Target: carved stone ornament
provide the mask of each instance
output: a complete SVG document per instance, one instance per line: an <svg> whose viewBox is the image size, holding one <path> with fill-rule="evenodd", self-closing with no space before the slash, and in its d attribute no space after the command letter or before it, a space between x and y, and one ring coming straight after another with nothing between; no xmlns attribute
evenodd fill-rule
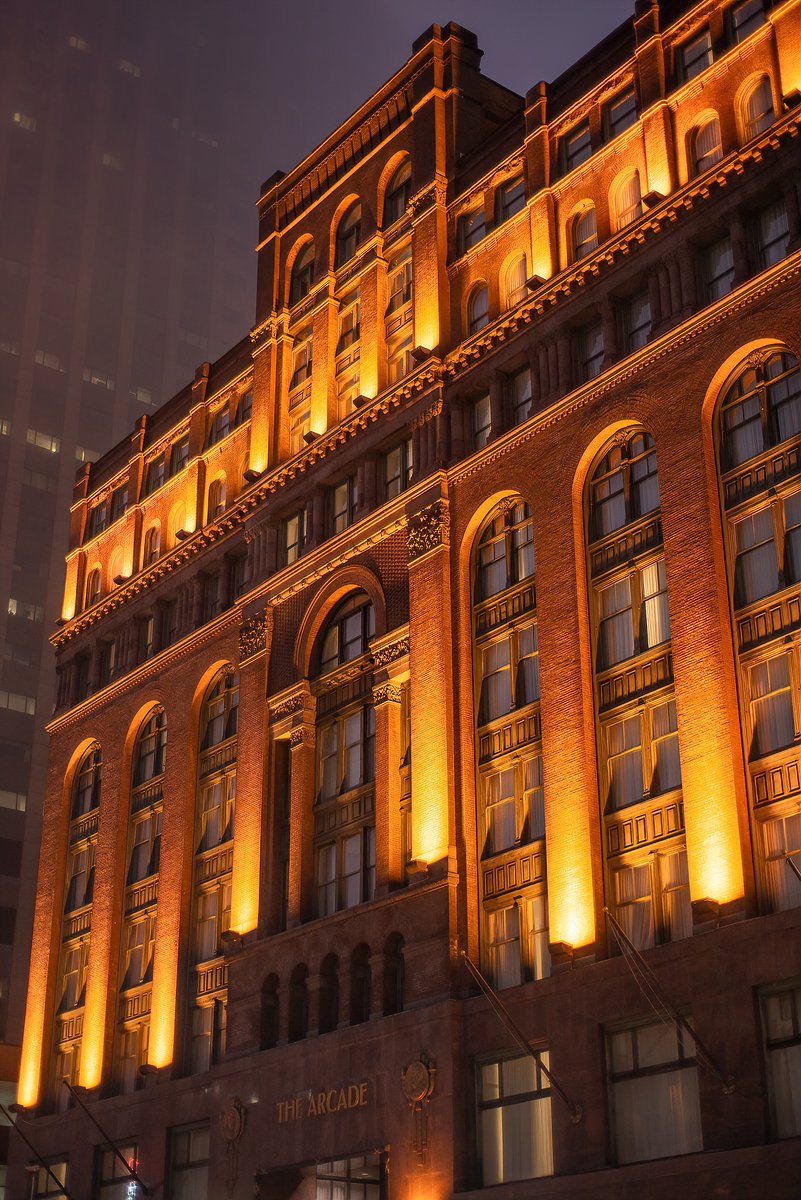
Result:
<svg viewBox="0 0 801 1200"><path fill-rule="evenodd" d="M435 180L427 185L410 198L407 209L414 218L436 203L440 206L445 206L447 191L447 185L445 181Z"/></svg>
<svg viewBox="0 0 801 1200"><path fill-rule="evenodd" d="M313 748L315 744L315 727L306 725L308 726L301 726L291 730L290 735L290 748L294 749L303 745Z"/></svg>
<svg viewBox="0 0 801 1200"><path fill-rule="evenodd" d="M755 370L760 369L769 356L770 351L763 349L750 352L746 357L746 362L748 366Z"/></svg>
<svg viewBox="0 0 801 1200"><path fill-rule="evenodd" d="M254 656L264 650L266 646L266 613L260 613L246 619L240 628L239 639L240 660L243 661Z"/></svg>
<svg viewBox="0 0 801 1200"><path fill-rule="evenodd" d="M220 1127L221 1133L226 1145L227 1168L226 1177L226 1190L228 1197L232 1196L237 1178L238 1156L238 1147L244 1132L247 1114L245 1109L238 1097L232 1097L228 1104L219 1114Z"/></svg>
<svg viewBox="0 0 801 1200"><path fill-rule="evenodd" d="M272 715L274 720L280 720L302 710L303 706L303 696L299 693L289 697L272 708Z"/></svg>
<svg viewBox="0 0 801 1200"><path fill-rule="evenodd" d="M419 1058L410 1063L401 1073L401 1084L403 1093L412 1110L413 1132L412 1145L419 1163L423 1163L428 1145L428 1129L427 1110L434 1087L436 1068L433 1062L422 1053Z"/></svg>
<svg viewBox="0 0 801 1200"><path fill-rule="evenodd" d="M450 519L447 502L440 500L411 518L408 531L408 556L410 562L441 546L447 546L449 542Z"/></svg>
<svg viewBox="0 0 801 1200"><path fill-rule="evenodd" d="M396 685L389 683L383 683L373 688L373 702L376 706L386 702L400 703L401 697L401 689Z"/></svg>
<svg viewBox="0 0 801 1200"><path fill-rule="evenodd" d="M393 662L408 655L410 648L410 644L408 636L404 636L396 641L380 647L373 652L373 661L375 667L387 666Z"/></svg>

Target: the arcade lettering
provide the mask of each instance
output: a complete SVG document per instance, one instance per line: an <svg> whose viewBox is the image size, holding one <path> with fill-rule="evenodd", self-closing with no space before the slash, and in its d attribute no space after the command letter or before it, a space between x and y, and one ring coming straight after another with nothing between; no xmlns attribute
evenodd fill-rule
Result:
<svg viewBox="0 0 801 1200"><path fill-rule="evenodd" d="M368 1105L368 1083L364 1082L315 1092L312 1089L276 1103L277 1123L284 1123L309 1118L319 1117L362 1107Z"/></svg>

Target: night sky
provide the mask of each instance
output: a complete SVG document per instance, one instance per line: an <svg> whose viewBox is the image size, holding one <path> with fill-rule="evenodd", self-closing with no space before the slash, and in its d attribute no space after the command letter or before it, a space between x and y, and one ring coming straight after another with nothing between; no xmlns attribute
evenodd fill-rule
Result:
<svg viewBox="0 0 801 1200"><path fill-rule="evenodd" d="M257 111L246 118L252 126L254 154L253 190L276 169L288 171L405 63L411 52L412 42L432 24L453 20L474 31L484 52L483 73L522 94L541 79L552 80L633 13L634 0L496 0L491 4L483 0L329 0L260 0L233 0L247 26L252 23L251 48L258 59Z"/></svg>

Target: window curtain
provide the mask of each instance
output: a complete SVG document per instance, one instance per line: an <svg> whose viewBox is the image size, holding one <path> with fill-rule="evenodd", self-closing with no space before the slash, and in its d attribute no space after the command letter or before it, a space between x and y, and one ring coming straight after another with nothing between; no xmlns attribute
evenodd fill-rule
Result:
<svg viewBox="0 0 801 1200"><path fill-rule="evenodd" d="M686 848L672 853L661 855L658 860L663 890L663 898L668 935L672 941L691 936L693 931L692 911L690 895L688 866Z"/></svg>
<svg viewBox="0 0 801 1200"><path fill-rule="evenodd" d="M643 778L640 717L638 715L610 724L607 730L610 786L609 793L609 804L612 809L618 809L640 800L643 795Z"/></svg>
<svg viewBox="0 0 801 1200"><path fill-rule="evenodd" d="M652 712L652 733L655 762L651 790L652 794L659 794L681 787L681 769L675 700L655 706Z"/></svg>
<svg viewBox="0 0 801 1200"><path fill-rule="evenodd" d="M786 583L801 581L801 492L797 492L785 499L784 506L785 528L785 567Z"/></svg>
<svg viewBox="0 0 801 1200"><path fill-rule="evenodd" d="M768 506L738 522L735 526L736 558L735 571L735 603L738 607L747 605L774 593L779 589L779 581L772 511Z"/></svg>
<svg viewBox="0 0 801 1200"><path fill-rule="evenodd" d="M615 886L617 897L616 917L627 935L637 949L641 950L654 945L654 916L652 894L652 875L650 863L620 868L615 874Z"/></svg>
<svg viewBox="0 0 801 1200"><path fill-rule="evenodd" d="M775 414L779 433L779 439L783 441L801 432L801 373L798 369L769 384L767 389L768 407Z"/></svg>
<svg viewBox="0 0 801 1200"><path fill-rule="evenodd" d="M660 499L656 457L655 452L651 452L632 463L631 470L632 498L635 515L640 517L658 509L660 505Z"/></svg>
<svg viewBox="0 0 801 1200"><path fill-rule="evenodd" d="M770 126L774 119L773 101L770 81L765 76L748 96L745 106L745 132L746 140L756 137Z"/></svg>
<svg viewBox="0 0 801 1200"><path fill-rule="evenodd" d="M519 912L518 907L514 904L509 907L488 913L488 938L494 986L499 990L519 985L522 980L520 945Z"/></svg>
<svg viewBox="0 0 801 1200"><path fill-rule="evenodd" d="M595 207L591 207L575 218L573 229L573 246L575 259L579 260L597 248L598 242L596 216Z"/></svg>
<svg viewBox="0 0 801 1200"><path fill-rule="evenodd" d="M486 599L505 589L508 585L505 546L505 540L503 536L494 538L480 547L480 558L481 598Z"/></svg>
<svg viewBox="0 0 801 1200"><path fill-rule="evenodd" d="M547 895L543 894L526 900L526 916L529 944L528 963L534 978L539 979L547 977L550 973L549 935L548 926Z"/></svg>
<svg viewBox="0 0 801 1200"><path fill-rule="evenodd" d="M661 558L643 569L641 578L642 584L645 645L650 648L670 640L670 631L665 560Z"/></svg>
<svg viewBox="0 0 801 1200"><path fill-rule="evenodd" d="M641 191L639 174L636 170L623 184L618 191L617 202L617 218L618 228L623 228L638 218L642 213Z"/></svg>
<svg viewBox="0 0 801 1200"><path fill-rule="evenodd" d="M615 1135L618 1162L626 1163L691 1153L703 1149L702 1139L697 1071L695 1066L613 1083L613 1096Z"/></svg>
<svg viewBox="0 0 801 1200"><path fill-rule="evenodd" d="M516 829L515 772L513 767L489 774L486 778L485 799L488 849L490 853L496 853L512 847L515 843Z"/></svg>
<svg viewBox="0 0 801 1200"><path fill-rule="evenodd" d="M603 537L627 524L624 487L622 471L618 471L594 484L593 513L594 534L598 538Z"/></svg>
<svg viewBox="0 0 801 1200"><path fill-rule="evenodd" d="M510 643L506 638L483 649L482 691L480 707L480 721L486 722L508 713L512 706L510 656Z"/></svg>
<svg viewBox="0 0 801 1200"><path fill-rule="evenodd" d="M694 138L694 167L696 175L703 173L722 158L721 134L719 121L716 116L698 129Z"/></svg>
<svg viewBox="0 0 801 1200"><path fill-rule="evenodd" d="M634 652L634 633L632 615L631 582L627 577L600 591L599 665L601 669L615 665L633 656Z"/></svg>
<svg viewBox="0 0 801 1200"><path fill-rule="evenodd" d="M527 293L526 282L528 274L525 254L521 256L509 265L506 275L506 305L510 308L524 299Z"/></svg>
<svg viewBox="0 0 801 1200"><path fill-rule="evenodd" d="M801 905L801 882L788 865L785 855L790 854L796 866L801 870L801 814L796 813L767 820L762 824L765 849L767 881L772 905L775 910L783 910Z"/></svg>
<svg viewBox="0 0 801 1200"><path fill-rule="evenodd" d="M525 818L528 824L529 837L532 841L545 837L545 822L542 755L537 755L523 762L523 779Z"/></svg>
<svg viewBox="0 0 801 1200"><path fill-rule="evenodd" d="M757 395L750 395L728 409L724 416L725 441L728 460L731 466L737 466L760 454L763 449L763 438L758 399Z"/></svg>
<svg viewBox="0 0 801 1200"><path fill-rule="evenodd" d="M789 655L783 654L753 666L749 675L753 728L752 757L758 757L790 745L794 739L794 724L790 684Z"/></svg>
<svg viewBox="0 0 801 1200"><path fill-rule="evenodd" d="M518 636L518 674L516 692L516 702L520 706L539 700L540 696L540 683L538 645L538 631L536 625L531 625L521 629Z"/></svg>

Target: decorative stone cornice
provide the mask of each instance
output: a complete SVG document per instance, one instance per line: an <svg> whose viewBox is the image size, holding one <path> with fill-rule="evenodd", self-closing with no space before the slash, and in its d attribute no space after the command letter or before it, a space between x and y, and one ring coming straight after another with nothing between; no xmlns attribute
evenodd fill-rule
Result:
<svg viewBox="0 0 801 1200"><path fill-rule="evenodd" d="M257 655L266 649L267 639L267 615L265 611L246 618L242 623L239 634L239 643L240 661L245 661Z"/></svg>
<svg viewBox="0 0 801 1200"><path fill-rule="evenodd" d="M387 682L375 686L372 693L373 703L376 706L386 702L400 703L401 699L401 691L400 687L394 684Z"/></svg>
<svg viewBox="0 0 801 1200"><path fill-rule="evenodd" d="M314 748L316 741L316 730L314 725L306 724L292 729L290 735L290 746L292 750L302 746L309 748Z"/></svg>
<svg viewBox="0 0 801 1200"><path fill-rule="evenodd" d="M408 533L408 553L410 562L415 561L436 548L449 545L450 525L449 507L447 501L441 499L410 518Z"/></svg>
<svg viewBox="0 0 801 1200"><path fill-rule="evenodd" d="M408 632L393 641L382 645L373 650L373 663L376 668L385 667L408 655L410 648L410 642Z"/></svg>
<svg viewBox="0 0 801 1200"><path fill-rule="evenodd" d="M433 207L438 206L442 207L446 204L447 194L447 180L443 177L438 177L427 184L410 198L407 208L411 215L413 221L418 219L427 211Z"/></svg>
<svg viewBox="0 0 801 1200"><path fill-rule="evenodd" d="M294 715L294 714L302 711L304 706L304 696L300 693L296 693L281 701L277 704L271 707L271 715L274 720L278 721Z"/></svg>

